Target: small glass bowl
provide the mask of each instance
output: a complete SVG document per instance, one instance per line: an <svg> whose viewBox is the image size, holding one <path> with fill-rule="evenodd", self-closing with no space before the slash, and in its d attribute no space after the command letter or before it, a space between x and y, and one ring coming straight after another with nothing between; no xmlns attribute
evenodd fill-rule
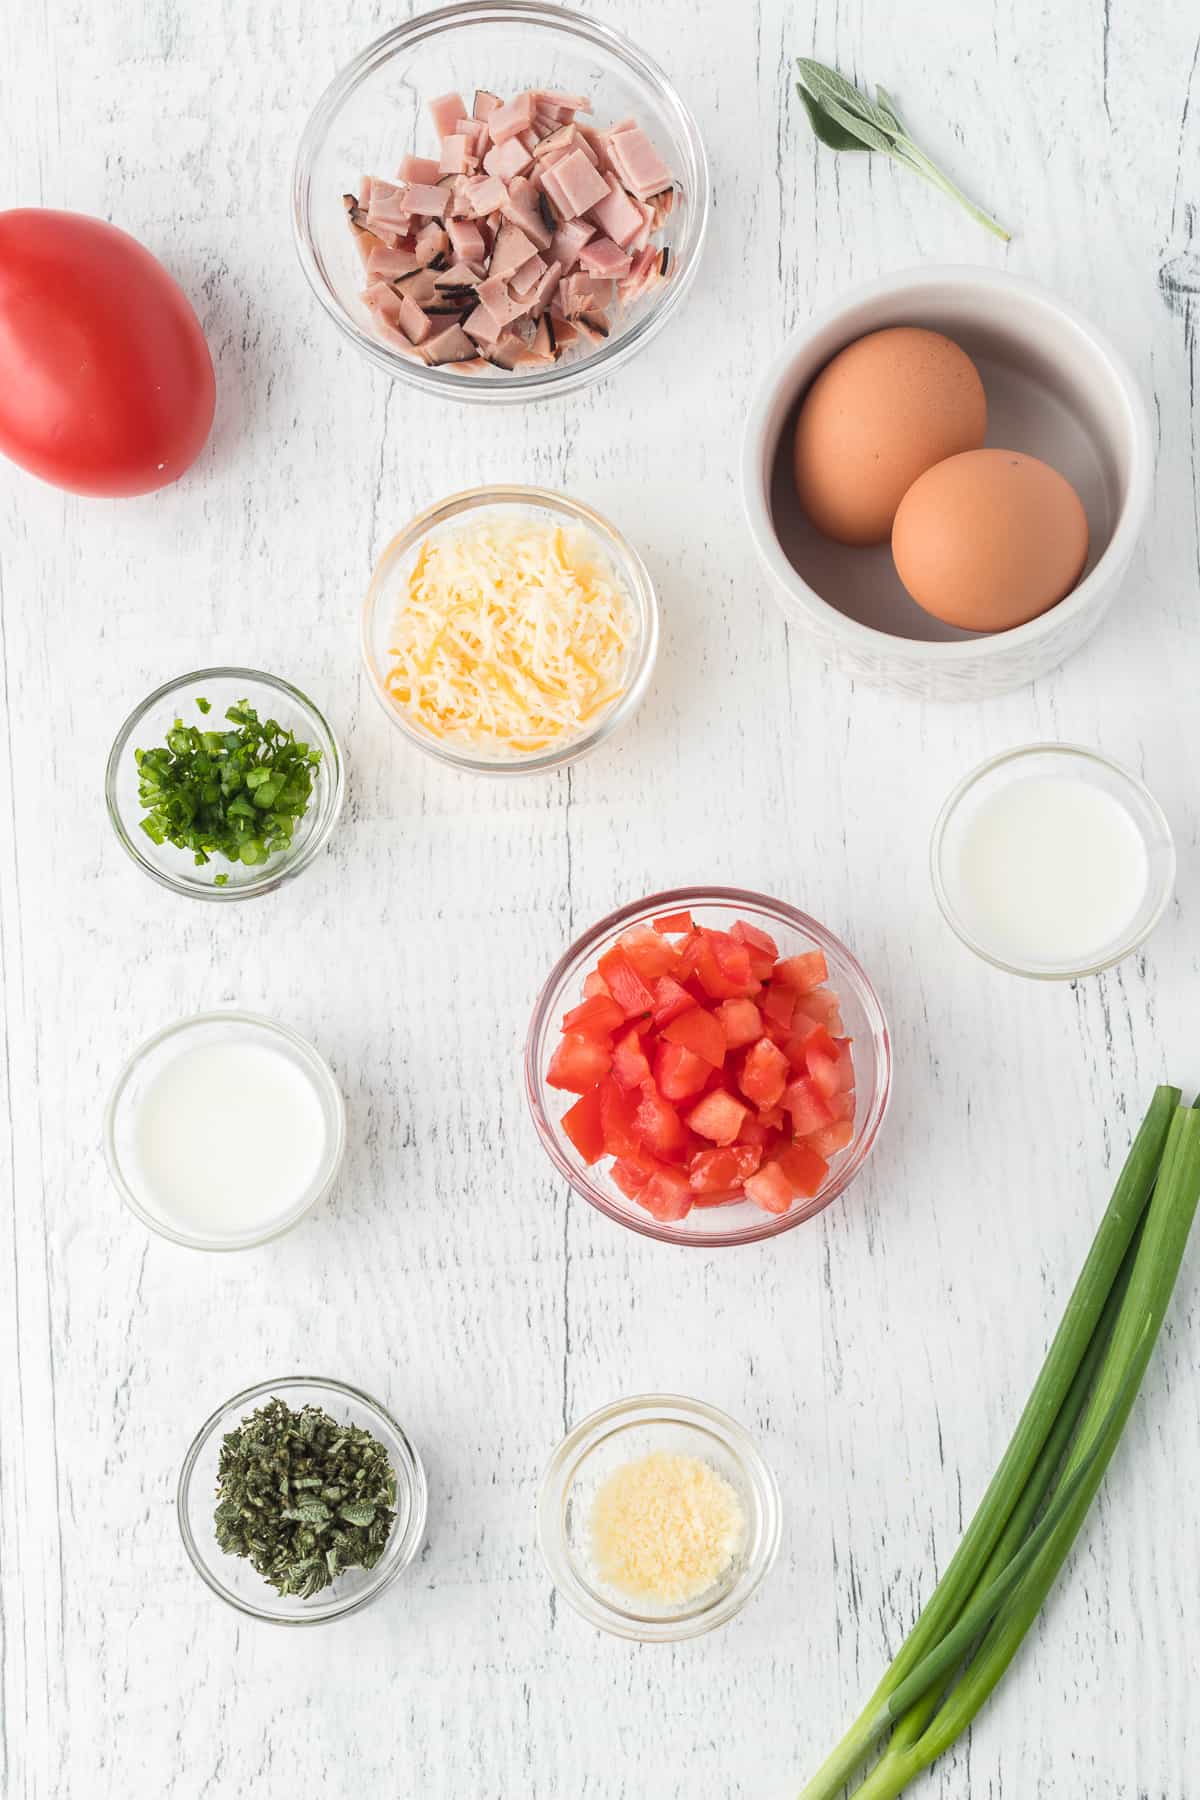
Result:
<svg viewBox="0 0 1200 1800"><path fill-rule="evenodd" d="M591 1624L617 1636L641 1642L672 1642L700 1636L727 1622L747 1603L774 1563L780 1542L781 1506L776 1479L747 1432L726 1414L700 1401L668 1394L640 1396L608 1405L576 1425L554 1454L541 1485L537 1513L538 1542L553 1583L566 1601ZM738 1493L745 1517L745 1537L741 1551L714 1587L693 1600L673 1606L637 1604L606 1583L594 1568L590 1547L592 1505L599 1487L617 1467L658 1451L701 1458L727 1480Z"/></svg>
<svg viewBox="0 0 1200 1800"><path fill-rule="evenodd" d="M202 1251L236 1251L268 1242L289 1230L329 1192L338 1173L344 1153L346 1132L344 1099L327 1064L313 1046L289 1028L257 1015L235 1011L213 1011L186 1018L161 1029L137 1048L120 1073L108 1101L104 1119L104 1149L110 1176L126 1204L144 1225L177 1244ZM139 1102L150 1084L179 1052L233 1038L263 1045L290 1058L311 1083L322 1109L326 1127L326 1145L322 1161L308 1186L290 1207L267 1224L236 1234L202 1234L188 1231L158 1212L140 1189L136 1143L136 1121ZM220 1129L214 1121L214 1142Z"/></svg>
<svg viewBox="0 0 1200 1800"><path fill-rule="evenodd" d="M477 488L453 495L418 515L388 545L375 568L361 615L361 651L372 691L391 722L416 746L444 764L478 774L501 776L555 771L584 756L615 733L632 716L644 697L653 672L659 640L659 610L654 586L640 555L609 521L584 503L536 487L509 485ZM459 530L470 517L505 510L575 527L594 537L627 591L637 627L623 694L600 716L590 730L537 753L519 757L472 755L435 740L411 720L386 690L390 635L401 605L403 589L425 539Z"/></svg>
<svg viewBox="0 0 1200 1800"><path fill-rule="evenodd" d="M331 727L311 700L288 682L263 672L234 667L205 668L179 677L154 690L125 720L110 751L105 775L105 797L109 816L123 849L151 878L176 893L208 901L227 902L269 893L307 868L324 847L338 819L344 796L343 754ZM227 708L243 698L256 709L261 720L271 718L322 753L307 814L297 823L291 846L256 867L244 867L215 856L207 865L195 866L190 851L153 843L140 826L145 811L138 798L138 773L133 750L161 747L177 716L199 728L220 729ZM211 703L207 716L194 705L198 694ZM217 873L228 876L225 885L213 885Z"/></svg>
<svg viewBox="0 0 1200 1800"><path fill-rule="evenodd" d="M959 939L980 958L1005 972L1036 980L1072 980L1095 974L1121 961L1139 947L1156 927L1170 902L1175 880L1176 856L1170 828L1158 802L1139 779L1117 763L1083 746L1050 742L1019 747L993 757L969 773L949 795L934 826L930 851L930 871L934 893L943 917ZM1147 861L1147 882L1143 901L1125 931L1080 962L1021 963L1006 959L975 936L954 903L952 867L975 806L1014 781L1038 776L1051 776L1078 781L1098 789L1120 803L1143 840Z"/></svg>
<svg viewBox="0 0 1200 1800"><path fill-rule="evenodd" d="M664 892L617 910L593 927L571 946L549 975L536 1004L525 1046L525 1088L535 1126L550 1160L575 1191L604 1214L632 1230L664 1242L708 1249L759 1241L790 1230L824 1210L854 1179L871 1151L886 1112L891 1086L891 1045L886 1020L871 981L849 949L820 923L787 904L749 891L730 888L685 888ZM561 1015L582 998L582 980L623 932L658 915L686 908L699 923L726 930L739 918L770 933L784 957L819 948L826 956L830 985L838 994L846 1033L853 1041L857 1102L852 1143L833 1160L826 1183L815 1197L798 1200L786 1214L770 1215L748 1201L694 1208L682 1222L659 1221L620 1192L600 1163L588 1167L561 1128L561 1116L575 1098L547 1086L546 1072L560 1033Z"/></svg>
<svg viewBox="0 0 1200 1800"><path fill-rule="evenodd" d="M378 368L421 391L468 403L515 403L574 393L624 364L658 333L681 304L697 272L707 226L711 190L704 148L694 118L661 70L613 28L543 0L472 1L420 14L378 38L337 75L318 101L301 137L293 175L293 230L302 268L318 300L350 343ZM356 188L363 172L390 178L404 152L427 154L432 140L427 103L447 91L461 91L466 101L483 81L496 92L512 94L535 84L590 95L602 127L631 115L647 130L677 179L676 201L660 239L670 247L672 273L641 300L616 315L610 337L585 355L576 350L540 371L470 375L416 363L376 339L360 298L364 268L346 222L343 194Z"/></svg>
<svg viewBox="0 0 1200 1800"><path fill-rule="evenodd" d="M177 1516L185 1550L194 1568L212 1591L237 1610L253 1618L291 1626L315 1625L356 1612L380 1595L413 1560L423 1544L427 1519L427 1484L420 1456L397 1421L376 1401L350 1385L330 1379L298 1376L260 1383L237 1394L204 1422L186 1454L177 1487ZM367 1429L386 1449L396 1478L396 1519L382 1559L371 1570L347 1569L327 1588L307 1599L278 1595L245 1559L222 1551L217 1545L213 1521L221 1440L261 1404L277 1395L296 1411L312 1403L336 1418Z"/></svg>

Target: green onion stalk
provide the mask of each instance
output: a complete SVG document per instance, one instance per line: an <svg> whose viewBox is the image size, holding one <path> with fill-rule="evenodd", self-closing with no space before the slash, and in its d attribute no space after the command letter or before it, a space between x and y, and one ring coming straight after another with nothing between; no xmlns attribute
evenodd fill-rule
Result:
<svg viewBox="0 0 1200 1800"><path fill-rule="evenodd" d="M854 1793L854 1800L891 1800L965 1730L1009 1665L1072 1546L1128 1418L1176 1280L1200 1193L1200 1113L1181 1107L1179 1089L1160 1086L1136 1137L1037 1381L1006 1452L959 1547L909 1636L859 1717L802 1793L801 1800L834 1800L890 1728L884 1754Z"/></svg>

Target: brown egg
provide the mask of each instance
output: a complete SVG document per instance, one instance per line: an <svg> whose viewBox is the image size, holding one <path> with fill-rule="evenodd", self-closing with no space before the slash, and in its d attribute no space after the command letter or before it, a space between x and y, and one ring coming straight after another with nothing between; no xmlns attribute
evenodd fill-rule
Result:
<svg viewBox="0 0 1200 1800"><path fill-rule="evenodd" d="M1066 596L1079 580L1088 552L1088 524L1078 493L1060 473L1032 456L998 449L981 449L953 456L925 472L906 493L895 518L891 541L896 568L908 593L927 612L950 625L981 632L1001 632L1035 618Z"/></svg>
<svg viewBox="0 0 1200 1800"><path fill-rule="evenodd" d="M902 496L926 469L947 457L983 445L988 411L983 386L975 364L957 344L939 332L913 327L895 327L868 334L841 351L816 377L801 406L794 439L794 479L800 501L811 522L825 535L845 544L862 545L887 541Z"/></svg>

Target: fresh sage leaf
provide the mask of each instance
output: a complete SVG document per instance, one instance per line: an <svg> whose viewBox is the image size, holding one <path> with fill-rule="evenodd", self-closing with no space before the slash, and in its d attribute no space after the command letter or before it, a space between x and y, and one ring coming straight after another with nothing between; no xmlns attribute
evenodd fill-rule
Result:
<svg viewBox="0 0 1200 1800"><path fill-rule="evenodd" d="M988 231L1007 242L1011 236L993 217L974 203L917 145L911 137L886 89L877 86L875 102L834 70L810 58L798 58L797 63L800 74L798 89L817 140L834 150L867 149L883 154L921 177L960 206Z"/></svg>

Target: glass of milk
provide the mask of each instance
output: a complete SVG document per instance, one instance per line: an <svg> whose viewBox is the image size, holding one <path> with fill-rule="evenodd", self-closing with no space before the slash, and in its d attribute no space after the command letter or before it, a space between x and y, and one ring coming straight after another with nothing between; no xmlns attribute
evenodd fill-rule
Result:
<svg viewBox="0 0 1200 1800"><path fill-rule="evenodd" d="M105 1149L111 1176L128 1205L146 1225L179 1244L201 1249L232 1250L259 1245L287 1230L328 1192L338 1171L345 1144L344 1100L326 1063L309 1043L285 1027L255 1015L232 1011L201 1014L169 1026L142 1044L122 1071L110 1098L105 1121Z"/></svg>
<svg viewBox="0 0 1200 1800"><path fill-rule="evenodd" d="M935 826L931 848L931 877L941 912L960 939L978 955L1005 971L1036 979L1073 979L1114 965L1139 946L1159 922L1172 896L1176 857L1169 827L1159 804L1134 775L1095 752L1075 745L1042 743L1007 751L971 772L950 795Z"/></svg>

